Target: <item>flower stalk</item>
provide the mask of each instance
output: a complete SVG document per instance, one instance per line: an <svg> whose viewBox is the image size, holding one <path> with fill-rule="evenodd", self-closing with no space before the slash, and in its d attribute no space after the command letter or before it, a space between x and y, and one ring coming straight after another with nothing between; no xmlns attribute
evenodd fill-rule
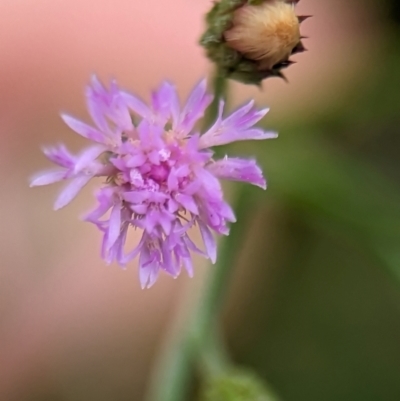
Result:
<svg viewBox="0 0 400 401"><path fill-rule="evenodd" d="M220 246L220 256L218 262L210 272L205 288L189 323L181 338L176 340L169 349L168 353L156 372L154 383L149 394L148 401L185 401L194 367L197 362L201 361L203 351L210 346L209 341L214 341L215 331L218 326L216 321L220 312L226 289L229 284L229 278L233 270L240 246L245 237L252 214L252 200L250 192L246 187L242 186L237 193L237 198L234 204L235 210L241 223L233 226L230 235L222 240ZM212 366L223 366L224 360L212 361Z"/></svg>

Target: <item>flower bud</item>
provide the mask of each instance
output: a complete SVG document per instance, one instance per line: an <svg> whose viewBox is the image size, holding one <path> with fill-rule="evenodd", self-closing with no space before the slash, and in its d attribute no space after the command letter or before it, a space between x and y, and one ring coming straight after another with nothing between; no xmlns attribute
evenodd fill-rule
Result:
<svg viewBox="0 0 400 401"><path fill-rule="evenodd" d="M238 370L234 370L211 378L207 380L201 393L200 400L203 401L277 401L278 399L276 395L255 375L248 371Z"/></svg>
<svg viewBox="0 0 400 401"><path fill-rule="evenodd" d="M296 16L294 8L298 0L221 0L215 4L206 17L207 29L203 35L200 42L205 49L208 57L217 64L218 69L223 76L245 83L260 85L261 81L266 78L275 76L285 78L281 70L295 63L288 58L293 54L305 51L300 32L300 24L309 16Z"/></svg>

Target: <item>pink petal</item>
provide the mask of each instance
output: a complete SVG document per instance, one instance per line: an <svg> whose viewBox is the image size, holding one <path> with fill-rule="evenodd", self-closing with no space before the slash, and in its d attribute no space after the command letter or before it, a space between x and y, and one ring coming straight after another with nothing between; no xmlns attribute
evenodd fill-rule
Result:
<svg viewBox="0 0 400 401"><path fill-rule="evenodd" d="M166 121L172 118L174 122L178 120L179 114L179 103L176 91L173 85L168 82L163 82L157 91L152 94L152 107L155 114L156 121L161 125L164 125Z"/></svg>
<svg viewBox="0 0 400 401"><path fill-rule="evenodd" d="M152 114L148 106L143 102L135 96L127 92L121 90L120 95L121 93L121 98L126 104L130 109L140 116L146 119L151 119L151 114Z"/></svg>
<svg viewBox="0 0 400 401"><path fill-rule="evenodd" d="M158 221L159 219L159 223L164 231L165 234L168 235L170 234L172 226L172 219L174 219L174 216L170 216L167 212L161 212L160 211Z"/></svg>
<svg viewBox="0 0 400 401"><path fill-rule="evenodd" d="M173 128L178 126L179 122L180 110L179 98L175 86L168 82L166 82L162 85L163 91L162 95L164 102L168 103L169 113L173 123Z"/></svg>
<svg viewBox="0 0 400 401"><path fill-rule="evenodd" d="M87 139L92 140L99 143L104 143L105 139L103 133L92 127L68 115L62 114L61 116L63 120L71 129Z"/></svg>
<svg viewBox="0 0 400 401"><path fill-rule="evenodd" d="M183 258L184 265L187 272L189 276L190 277L192 278L194 274L193 269L193 265L192 261L190 257L183 257L182 260Z"/></svg>
<svg viewBox="0 0 400 401"><path fill-rule="evenodd" d="M207 254L198 248L194 243L189 237L187 234L182 237L185 245L187 248L188 249L203 256L203 257L207 257Z"/></svg>
<svg viewBox="0 0 400 401"><path fill-rule="evenodd" d="M61 144L60 145L51 147L43 147L43 151L47 158L54 163L66 168L70 168L73 167L76 161L76 157L69 152L65 145Z"/></svg>
<svg viewBox="0 0 400 401"><path fill-rule="evenodd" d="M130 207L130 208L134 213L142 215L146 213L148 209L148 205L146 204L142 204L134 205L132 204L128 206Z"/></svg>
<svg viewBox="0 0 400 401"><path fill-rule="evenodd" d="M201 181L197 179L194 179L194 180L184 187L183 192L184 193L188 195L193 195L197 192L198 192L202 185Z"/></svg>
<svg viewBox="0 0 400 401"><path fill-rule="evenodd" d="M58 197L54 205L54 210L58 210L65 206L73 200L77 195L82 188L88 183L92 176L86 175L82 175L75 178L64 188Z"/></svg>
<svg viewBox="0 0 400 401"><path fill-rule="evenodd" d="M150 267L150 272L147 288L151 288L155 283L159 275L159 270L160 272L159 264L156 262L154 262L150 264L149 269Z"/></svg>
<svg viewBox="0 0 400 401"><path fill-rule="evenodd" d="M130 168L138 167L143 165L145 162L147 158L146 157L143 153L136 153L138 154L130 155L129 156L126 161L126 166Z"/></svg>
<svg viewBox="0 0 400 401"><path fill-rule="evenodd" d="M83 151L81 155L79 156L77 161L74 167L74 173L78 172L87 167L96 159L103 153L108 149L106 147L101 145L97 145L89 148Z"/></svg>
<svg viewBox="0 0 400 401"><path fill-rule="evenodd" d="M146 213L143 220L145 229L148 234L152 234L154 229L159 223L159 214L160 213L153 209Z"/></svg>
<svg viewBox="0 0 400 401"><path fill-rule="evenodd" d="M153 259L146 245L144 245L140 254L139 263L139 276L142 289L146 288L150 288L155 282L158 276L159 272L159 265L157 260L154 257Z"/></svg>
<svg viewBox="0 0 400 401"><path fill-rule="evenodd" d="M99 204L97 208L90 212L86 214L83 218L83 220L91 222L95 224L99 224L99 218L103 216L110 208L112 205L112 199L111 199L107 202L103 202Z"/></svg>
<svg viewBox="0 0 400 401"><path fill-rule="evenodd" d="M111 211L109 222L108 235L107 245L106 245L108 250L112 247L119 236L121 231L121 205L118 201L114 206Z"/></svg>
<svg viewBox="0 0 400 401"><path fill-rule="evenodd" d="M171 192L177 190L179 185L178 178L175 173L175 169L173 168L172 168L169 175L167 180L168 190Z"/></svg>
<svg viewBox="0 0 400 401"><path fill-rule="evenodd" d="M207 169L217 177L230 180L243 181L260 187L266 190L266 182L263 176L262 171L257 165L255 161L237 158L227 158L219 160L208 165Z"/></svg>
<svg viewBox="0 0 400 401"><path fill-rule="evenodd" d="M104 101L107 100L102 98L107 97L108 93L102 84L94 74L91 79L91 86L88 86L86 90L86 94L88 109L91 116L97 127L108 134L111 134L107 121L104 114Z"/></svg>
<svg viewBox="0 0 400 401"><path fill-rule="evenodd" d="M143 235L139 243L131 252L124 256L123 261L125 263L126 263L134 259L142 250L144 242L145 235Z"/></svg>
<svg viewBox="0 0 400 401"><path fill-rule="evenodd" d="M259 111L252 109L255 102L251 101L233 113L223 121L222 114L223 103L220 103L219 115L215 124L203 135L200 138L199 148L201 149L209 147L218 146L237 141L250 140L260 140L276 138L277 134L273 132L266 132L258 128L249 129L262 118L268 111L268 109L258 110Z"/></svg>
<svg viewBox="0 0 400 401"><path fill-rule="evenodd" d="M252 126L262 119L268 112L269 110L268 108L257 110L253 109L254 100L252 100L234 112L223 121L223 125L227 127L237 127L241 129L246 129Z"/></svg>
<svg viewBox="0 0 400 401"><path fill-rule="evenodd" d="M125 192L121 195L125 201L130 202L136 204L141 203L145 201L149 198L150 195L148 191L131 191L129 192Z"/></svg>
<svg viewBox="0 0 400 401"><path fill-rule="evenodd" d="M213 264L216 262L217 254L217 247L216 242L211 232L208 227L204 224L200 222L198 222L202 238L208 255L210 259Z"/></svg>
<svg viewBox="0 0 400 401"><path fill-rule="evenodd" d="M66 174L67 174L66 170L57 170L53 171L47 171L36 174L31 180L30 183L30 187L38 186L47 185L57 182L58 182L66 178Z"/></svg>
<svg viewBox="0 0 400 401"><path fill-rule="evenodd" d="M139 278L142 290L143 289L147 288L147 283L148 283L152 267L149 265L147 266L143 266L139 268Z"/></svg>
<svg viewBox="0 0 400 401"><path fill-rule="evenodd" d="M197 215L199 213L198 208L198 207L192 196L180 193L175 196L175 200L179 203L186 209L192 213Z"/></svg>
<svg viewBox="0 0 400 401"><path fill-rule="evenodd" d="M213 96L206 93L207 83L204 78L193 90L188 99L185 106L182 111L179 124L176 128L177 130L187 134L192 130L196 122L203 116L206 109L212 101Z"/></svg>
<svg viewBox="0 0 400 401"><path fill-rule="evenodd" d="M174 213L179 209L179 205L176 201L171 198L171 199L168 200L168 210L170 213Z"/></svg>
<svg viewBox="0 0 400 401"><path fill-rule="evenodd" d="M172 257L171 251L168 246L166 241L164 241L162 245L163 266L164 270L175 278L176 278L179 272L179 271L176 266Z"/></svg>

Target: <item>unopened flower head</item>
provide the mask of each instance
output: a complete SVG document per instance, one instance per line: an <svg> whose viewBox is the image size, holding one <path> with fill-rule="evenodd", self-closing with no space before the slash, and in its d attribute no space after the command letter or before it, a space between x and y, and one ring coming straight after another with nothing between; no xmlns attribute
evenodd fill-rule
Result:
<svg viewBox="0 0 400 401"><path fill-rule="evenodd" d="M274 391L266 385L261 378L257 376L254 372L248 370L234 368L236 369L228 369L218 374L211 375L204 382L200 394L199 401L277 401L278 398Z"/></svg>
<svg viewBox="0 0 400 401"><path fill-rule="evenodd" d="M55 210L66 206L93 177L104 177L103 185L96 193L97 207L84 218L95 225L103 233L102 256L108 263L115 261L124 266L138 255L140 279L143 288L153 285L162 269L175 278L179 275L183 266L191 277L193 273L191 253L197 253L209 258L214 264L217 256L216 244L212 232L225 235L229 233L228 223L235 221L234 213L224 199L219 179L243 181L264 188L266 184L261 171L254 160L225 157L216 161L210 148L236 141L275 138L277 134L253 127L269 110L256 110L251 101L224 119L223 115L224 103L220 102L218 117L213 125L202 135L196 130L196 124L214 98L206 92L206 80L202 81L194 88L185 105L181 107L175 87L166 81L152 94L150 107L130 93L120 89L114 81L108 90L94 76L86 91L87 106L95 126L87 124L67 115L62 116L65 123L75 132L95 143L76 156L62 146L44 149L45 154L59 169L38 174L31 182L32 186L45 185L64 180L70 181L55 201ZM124 247L130 229L137 229L142 232L140 241L133 250L125 252ZM198 227L204 243L205 252L198 248L188 235L191 227Z"/></svg>
<svg viewBox="0 0 400 401"><path fill-rule="evenodd" d="M309 16L296 16L294 8L298 0L219 0L207 16L207 30L201 40L201 44L205 47L208 57L217 64L221 72L227 76L245 83L251 83L259 85L263 79L274 76L285 78L281 70L294 63L288 59L291 55L305 50L300 32L300 24Z"/></svg>

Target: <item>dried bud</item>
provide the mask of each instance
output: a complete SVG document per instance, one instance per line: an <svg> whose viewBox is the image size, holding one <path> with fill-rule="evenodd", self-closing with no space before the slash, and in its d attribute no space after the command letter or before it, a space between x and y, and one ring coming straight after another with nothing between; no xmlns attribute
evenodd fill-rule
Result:
<svg viewBox="0 0 400 401"><path fill-rule="evenodd" d="M222 0L214 4L206 19L208 27L201 39L202 46L206 49L208 57L216 63L221 73L227 77L246 83L259 85L263 79L273 76L285 78L281 71L295 62L288 59L292 54L301 52L306 50L301 42L300 25L308 16L296 16L294 9L295 5L299 0Z"/></svg>

